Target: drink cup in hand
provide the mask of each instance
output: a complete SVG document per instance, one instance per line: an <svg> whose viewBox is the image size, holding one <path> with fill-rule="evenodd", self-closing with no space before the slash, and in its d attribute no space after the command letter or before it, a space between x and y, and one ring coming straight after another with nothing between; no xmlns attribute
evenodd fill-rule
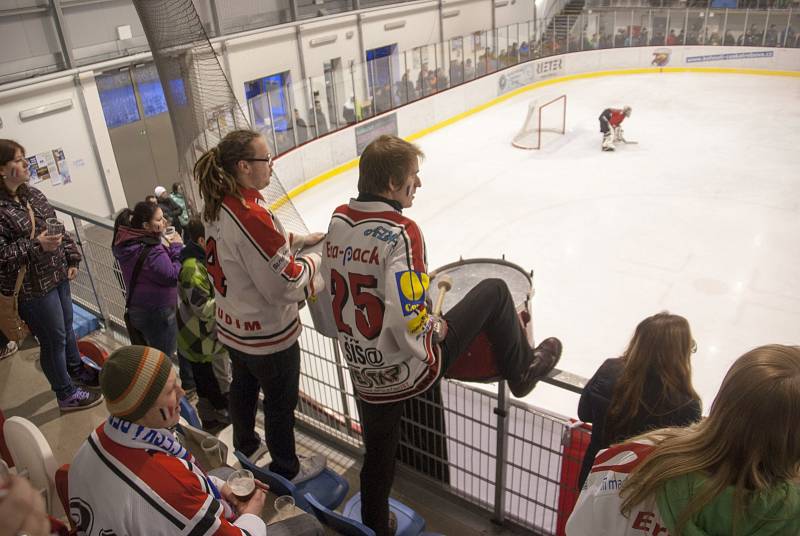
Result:
<svg viewBox="0 0 800 536"><path fill-rule="evenodd" d="M165 228L163 233L165 238L169 241L172 241L174 234L175 236L176 230L174 226L169 226Z"/></svg>
<svg viewBox="0 0 800 536"><path fill-rule="evenodd" d="M227 484L231 491L240 502L248 502L256 490L255 480L252 472L246 469L242 469L232 472L227 479Z"/></svg>
<svg viewBox="0 0 800 536"><path fill-rule="evenodd" d="M294 498L290 495L285 495L277 498L274 503L274 507L276 511L276 518L272 521L281 521L293 517L295 514L295 503Z"/></svg>
<svg viewBox="0 0 800 536"><path fill-rule="evenodd" d="M49 218L46 220L47 230L47 234L51 236L60 236L64 234L64 224L56 218Z"/></svg>

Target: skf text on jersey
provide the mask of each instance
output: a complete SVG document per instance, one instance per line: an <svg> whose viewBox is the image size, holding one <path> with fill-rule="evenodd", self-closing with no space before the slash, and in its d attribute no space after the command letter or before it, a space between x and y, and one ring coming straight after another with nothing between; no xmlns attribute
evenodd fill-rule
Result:
<svg viewBox="0 0 800 536"><path fill-rule="evenodd" d="M377 245L371 249L367 248L355 248L348 246L345 248L339 248L339 246L333 246L329 243L326 243L326 257L336 259L341 257L343 267L350 261L376 265L380 264L378 248Z"/></svg>

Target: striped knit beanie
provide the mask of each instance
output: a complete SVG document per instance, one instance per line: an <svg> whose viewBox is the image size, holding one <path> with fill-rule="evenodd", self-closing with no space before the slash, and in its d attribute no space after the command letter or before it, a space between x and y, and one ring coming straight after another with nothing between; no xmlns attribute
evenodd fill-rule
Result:
<svg viewBox="0 0 800 536"><path fill-rule="evenodd" d="M154 348L143 346L125 346L112 352L102 369L100 376L100 385L110 414L132 422L140 420L155 403L166 383L171 369L171 364L165 354Z"/></svg>

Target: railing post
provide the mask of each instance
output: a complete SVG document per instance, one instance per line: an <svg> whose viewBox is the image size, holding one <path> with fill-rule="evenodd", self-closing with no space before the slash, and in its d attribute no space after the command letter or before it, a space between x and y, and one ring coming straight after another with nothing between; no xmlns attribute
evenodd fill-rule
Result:
<svg viewBox="0 0 800 536"><path fill-rule="evenodd" d="M105 326L106 328L110 328L110 317L106 309L103 304L103 299L98 292L95 284L89 255L88 256L83 246L82 226L83 224L81 220L71 216L77 240L77 244L80 249L86 271L94 296Z"/></svg>
<svg viewBox="0 0 800 536"><path fill-rule="evenodd" d="M342 406L342 411L345 421L347 435L352 437L353 434L352 419L347 401L345 380L343 370L339 345L337 339L331 339L334 350L334 356L339 384L339 390Z"/></svg>
<svg viewBox="0 0 800 536"><path fill-rule="evenodd" d="M493 521L498 524L502 524L505 520L505 494L507 467L507 458L508 436L506 427L509 405L506 382L501 380L498 384L497 405L494 412L497 417L496 432L497 441L495 463L496 468L495 483L494 516Z"/></svg>

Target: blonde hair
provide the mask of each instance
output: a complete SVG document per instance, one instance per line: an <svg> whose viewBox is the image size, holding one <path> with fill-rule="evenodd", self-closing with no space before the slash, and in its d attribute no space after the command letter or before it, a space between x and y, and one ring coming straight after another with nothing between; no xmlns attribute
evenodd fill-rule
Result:
<svg viewBox="0 0 800 536"><path fill-rule="evenodd" d="M636 438L653 441L657 447L632 473L623 486L621 512L627 516L633 508L661 491L669 480L695 472L703 473L705 482L697 495L692 498L690 504L678 517L675 536L680 536L689 520L729 486L734 487L734 530L739 516L743 516L760 494L774 486L794 480L800 475L800 394L800 347L777 345L761 346L741 356L730 368L706 419L690 427L659 430Z"/></svg>
<svg viewBox="0 0 800 536"><path fill-rule="evenodd" d="M605 442L610 443L641 431L629 429L642 409L653 415L660 410L673 411L681 406L699 398L691 383L691 360L693 341L688 321L683 317L665 311L649 317L640 322L623 356L624 368L614 388L605 424ZM645 406L643 394L648 377L656 379L660 389L653 408Z"/></svg>
<svg viewBox="0 0 800 536"><path fill-rule="evenodd" d="M419 147L396 136L386 135L381 135L370 143L364 150L360 157L358 187L359 193L366 193L380 195L385 193L393 188L397 188L403 185L417 159L424 158L424 154Z"/></svg>
<svg viewBox="0 0 800 536"><path fill-rule="evenodd" d="M224 198L229 195L243 200L236 176L236 166L240 161L255 157L252 145L253 140L261 136L258 132L247 130L237 130L229 133L220 141L218 145L205 153L199 158L194 167L193 174L195 179L198 183L200 194L204 202L203 219L208 222L216 221Z"/></svg>

